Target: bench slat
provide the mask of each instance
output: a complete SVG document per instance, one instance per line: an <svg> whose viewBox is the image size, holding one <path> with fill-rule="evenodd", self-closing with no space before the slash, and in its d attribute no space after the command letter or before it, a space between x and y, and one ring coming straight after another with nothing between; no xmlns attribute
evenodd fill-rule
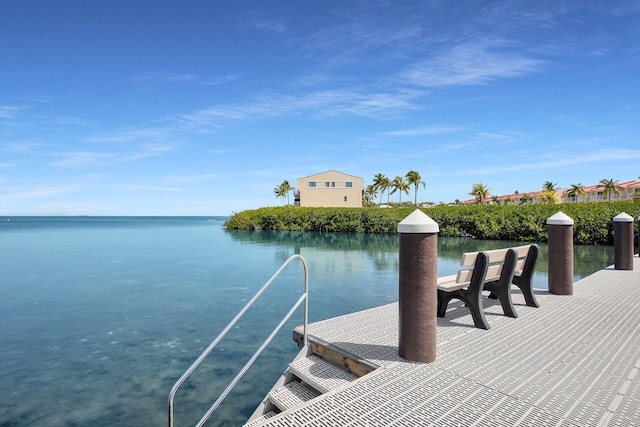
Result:
<svg viewBox="0 0 640 427"><path fill-rule="evenodd" d="M507 251L510 249L514 249L517 254L517 258L523 258L527 256L531 245L518 246L518 247L498 249L494 250L484 251L489 257L488 263L492 263L501 262L505 259ZM468 253L463 253L460 265L463 266L470 266L474 265L476 259L479 252L466 252Z"/></svg>

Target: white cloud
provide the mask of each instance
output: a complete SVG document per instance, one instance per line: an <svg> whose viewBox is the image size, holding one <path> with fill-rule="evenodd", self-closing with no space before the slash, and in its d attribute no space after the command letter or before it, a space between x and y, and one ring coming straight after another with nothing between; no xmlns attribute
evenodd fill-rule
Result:
<svg viewBox="0 0 640 427"><path fill-rule="evenodd" d="M490 168L474 169L467 169L460 173L467 175L493 175L508 172L517 172L525 170L545 170L559 168L565 168L569 166L584 164L599 163L621 160L627 161L640 158L640 150L618 149L612 150L603 150L587 153L580 153L580 155L558 155L551 159L543 159L539 161L517 162L503 166L498 166L498 163L492 164Z"/></svg>
<svg viewBox="0 0 640 427"><path fill-rule="evenodd" d="M60 159L51 163L51 165L56 166L69 166L76 167L100 165L105 163L105 160L113 159L114 155L112 154L95 152L80 151L76 152L56 153L51 155Z"/></svg>
<svg viewBox="0 0 640 427"><path fill-rule="evenodd" d="M0 201L7 203L10 203L22 199L31 199L46 198L70 192L76 191L82 188L81 186L74 185L72 186L48 186L30 189L23 189L13 190L0 195Z"/></svg>
<svg viewBox="0 0 640 427"><path fill-rule="evenodd" d="M348 114L377 118L396 115L400 112L415 108L411 100L422 93L414 91L386 92L370 92L362 90L328 90L294 95L277 94L257 96L243 104L214 106L190 113L179 115L175 117L176 122L187 128L202 128L217 129L227 122L232 121L257 120L275 117L289 116L306 114L317 118Z"/></svg>
<svg viewBox="0 0 640 427"><path fill-rule="evenodd" d="M497 79L510 78L539 72L544 68L546 61L530 58L518 53L510 52L504 49L507 45L504 41L488 39L482 39L462 43L438 54L412 67L402 75L409 83L423 87L440 87L466 85L480 85Z"/></svg>
<svg viewBox="0 0 640 427"><path fill-rule="evenodd" d="M162 72L154 71L150 71L141 75L134 77L133 80L153 83L156 84L171 84L192 83L198 85L212 86L224 84L232 82L239 78L239 74L231 74L220 76L207 77L195 74L185 73Z"/></svg>
<svg viewBox="0 0 640 427"><path fill-rule="evenodd" d="M423 127L396 131L385 132L381 135L404 137L407 137L429 135L433 135L447 133L458 132L464 130L463 128L448 126L429 126Z"/></svg>
<svg viewBox="0 0 640 427"><path fill-rule="evenodd" d="M182 192L183 190L182 188L151 185L127 184L117 184L112 187L122 190L127 191L157 191L178 192Z"/></svg>
<svg viewBox="0 0 640 427"><path fill-rule="evenodd" d="M17 118L19 112L25 109L25 107L20 106L16 106L0 105L0 119L12 119Z"/></svg>

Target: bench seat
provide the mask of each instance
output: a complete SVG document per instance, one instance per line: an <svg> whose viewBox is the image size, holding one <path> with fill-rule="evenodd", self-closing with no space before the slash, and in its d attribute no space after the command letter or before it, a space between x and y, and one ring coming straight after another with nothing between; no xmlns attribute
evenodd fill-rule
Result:
<svg viewBox="0 0 640 427"><path fill-rule="evenodd" d="M525 245L517 247L480 252L463 253L460 266L465 267L456 274L437 278L438 300L438 317L444 317L449 301L454 298L460 299L469 307L476 327L485 329L489 329L489 325L484 314L482 300L482 293L485 289L491 292L490 297L499 299L505 315L511 317L518 317L511 299L511 284L518 286L522 291L528 306L539 307L532 290L532 277L537 260L539 250L537 245Z"/></svg>

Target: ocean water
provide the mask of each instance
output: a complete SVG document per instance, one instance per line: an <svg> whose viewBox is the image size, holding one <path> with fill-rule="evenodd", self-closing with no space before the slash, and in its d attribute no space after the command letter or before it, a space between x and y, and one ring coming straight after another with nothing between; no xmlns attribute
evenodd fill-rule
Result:
<svg viewBox="0 0 640 427"><path fill-rule="evenodd" d="M309 262L310 322L396 301L398 280L398 237L393 235L227 231L222 228L223 218L181 217L0 217L0 426L166 426L167 396L174 382L233 317L291 255L300 254ZM297 262L290 266L180 390L175 401L175 426L194 424L290 308L304 288L302 269ZM241 426L298 351L291 338L291 329L302 322L302 311L298 312L214 415L208 426ZM438 275L454 274L463 251L503 247L515 243L449 238L439 238ZM575 275L577 279L613 263L612 247L575 247ZM546 245L541 245L541 257L535 277L535 287L547 288Z"/></svg>

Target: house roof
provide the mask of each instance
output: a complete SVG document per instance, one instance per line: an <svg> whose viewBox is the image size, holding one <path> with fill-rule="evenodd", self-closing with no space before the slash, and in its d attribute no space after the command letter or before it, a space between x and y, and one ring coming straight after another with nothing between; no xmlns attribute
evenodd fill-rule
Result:
<svg viewBox="0 0 640 427"><path fill-rule="evenodd" d="M299 178L297 179L303 179L310 178L323 175L329 173L336 173L344 176L347 177L356 178L354 179L364 180L363 178L348 174L334 170L329 170L327 171Z"/></svg>

